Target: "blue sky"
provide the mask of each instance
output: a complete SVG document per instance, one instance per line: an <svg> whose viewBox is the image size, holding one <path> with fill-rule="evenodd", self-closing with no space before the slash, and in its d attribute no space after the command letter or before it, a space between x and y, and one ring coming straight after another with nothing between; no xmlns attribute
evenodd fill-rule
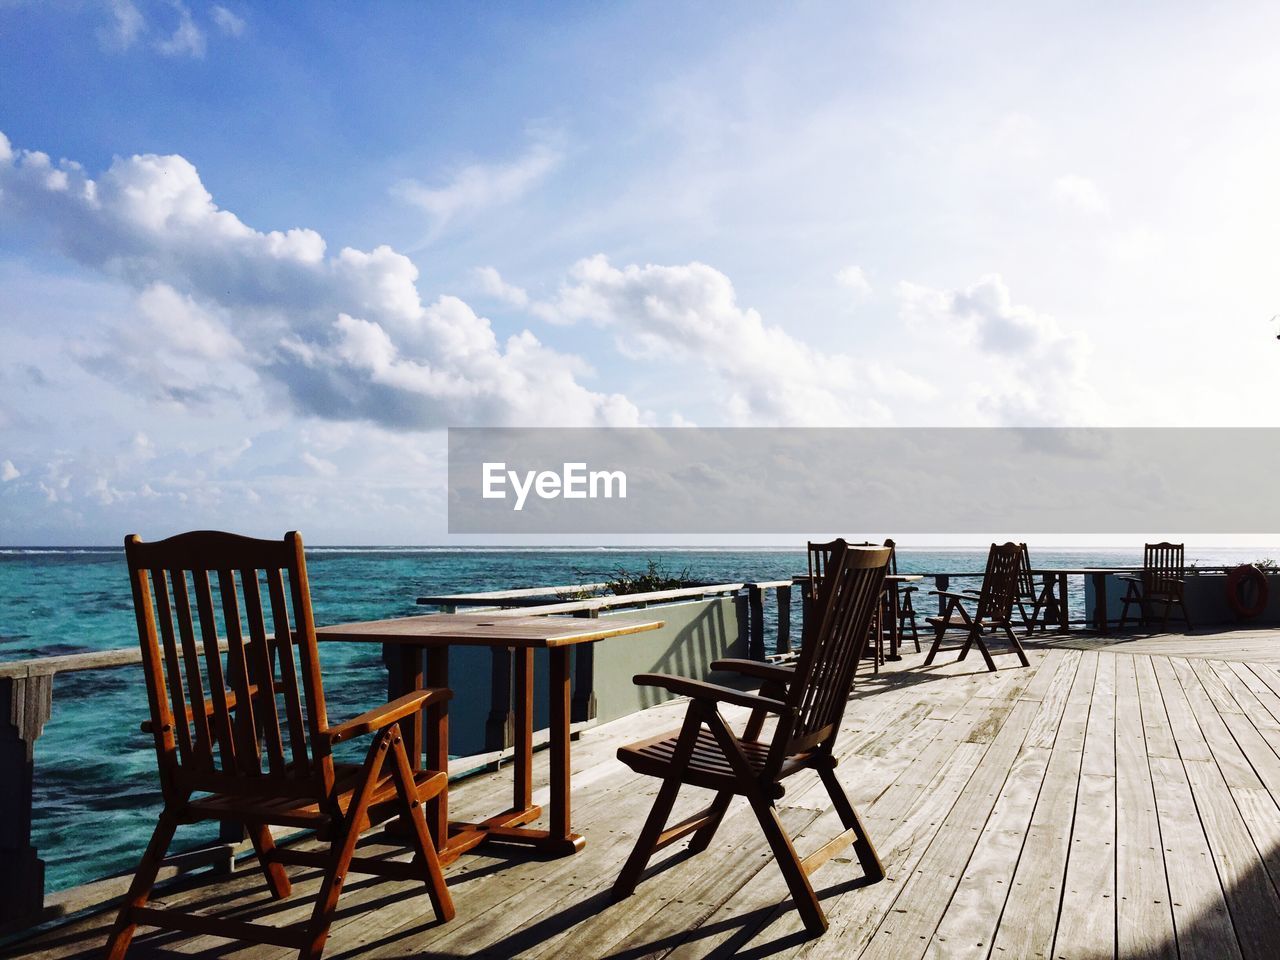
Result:
<svg viewBox="0 0 1280 960"><path fill-rule="evenodd" d="M299 526L312 542L433 542L445 539L442 428L451 425L1277 425L1275 314L1280 312L1280 77L1273 48L1280 17L1274 5L1118 4L594 4L257 4L156 1L0 3L0 542L96 543L208 525L268 534Z"/></svg>

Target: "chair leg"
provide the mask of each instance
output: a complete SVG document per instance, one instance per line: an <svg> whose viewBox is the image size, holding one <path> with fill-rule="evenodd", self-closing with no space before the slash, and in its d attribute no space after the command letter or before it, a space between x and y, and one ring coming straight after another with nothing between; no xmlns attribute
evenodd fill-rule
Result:
<svg viewBox="0 0 1280 960"><path fill-rule="evenodd" d="M931 665L940 649L945 631L945 626L941 625L935 627L935 637L924 663L927 666Z"/></svg>
<svg viewBox="0 0 1280 960"><path fill-rule="evenodd" d="M1019 640L1012 630L1010 626L1006 623L1004 627L1007 637L1013 649L1023 666L1030 666L1029 662L1024 649Z"/></svg>
<svg viewBox="0 0 1280 960"><path fill-rule="evenodd" d="M649 815L632 851L622 869L611 891L611 899L616 902L629 897L634 891L671 813L681 785L678 773L674 773L663 782Z"/></svg>
<svg viewBox="0 0 1280 960"><path fill-rule="evenodd" d="M611 890L611 898L615 902L630 896L634 891L665 827L682 784L679 778L691 757L703 724L701 711L705 708L696 700L689 705L684 724L671 759L671 772L663 782L646 821L629 856Z"/></svg>
<svg viewBox="0 0 1280 960"><path fill-rule="evenodd" d="M708 847L722 821L725 814L733 799L734 795L731 791L720 791L706 812L709 820L695 832L688 848L690 852L694 854L702 852Z"/></svg>
<svg viewBox="0 0 1280 960"><path fill-rule="evenodd" d="M854 833L853 845L865 875L870 879L878 881L885 876L885 871L867 831L855 808L848 799L832 768L823 766L819 768L818 772L826 788L843 826Z"/></svg>
<svg viewBox="0 0 1280 960"><path fill-rule="evenodd" d="M177 818L166 809L161 814L151 839L135 873L134 878L113 927L105 948L105 960L122 960L128 949L137 926L132 920L132 910L146 905L164 857L178 825Z"/></svg>
<svg viewBox="0 0 1280 960"><path fill-rule="evenodd" d="M411 835L415 849L415 861L420 861L423 871L423 877L438 922L445 923L454 918L456 911L444 877L435 846L427 827L422 802L399 728L395 726L392 738L392 754L395 785L402 804L401 820L411 826Z"/></svg>
<svg viewBox="0 0 1280 960"><path fill-rule="evenodd" d="M976 621L971 627L957 662L965 660L971 646L976 644L988 670L994 672L997 668L986 645L981 636L981 628L980 623Z"/></svg>
<svg viewBox="0 0 1280 960"><path fill-rule="evenodd" d="M375 737L365 761L360 784L352 797L341 828L336 830L331 847L330 859L308 927L309 943L299 951L299 960L320 960L336 908L359 837L360 827L366 816L375 785L389 749L393 732L399 728L394 726L384 730Z"/></svg>
<svg viewBox="0 0 1280 960"><path fill-rule="evenodd" d="M748 797L750 802L786 882L806 929L815 936L825 931L828 924L819 902L793 846L779 819L775 805L757 793Z"/></svg>
<svg viewBox="0 0 1280 960"><path fill-rule="evenodd" d="M285 899L291 894L291 884L282 864L270 860L275 847L269 827L263 823L255 824L245 823L246 831L253 844L258 861L272 895L276 899Z"/></svg>

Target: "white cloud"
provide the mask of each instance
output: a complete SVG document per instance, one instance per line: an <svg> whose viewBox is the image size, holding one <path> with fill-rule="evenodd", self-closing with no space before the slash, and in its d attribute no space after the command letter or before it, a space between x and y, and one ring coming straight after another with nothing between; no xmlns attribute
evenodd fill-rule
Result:
<svg viewBox="0 0 1280 960"><path fill-rule="evenodd" d="M523 308L529 304L529 297L527 291L520 287L505 282L497 269L491 266L486 266L474 269L474 274L485 294L516 307Z"/></svg>
<svg viewBox="0 0 1280 960"><path fill-rule="evenodd" d="M204 57L206 46L206 38L202 29L195 23L190 11L181 0L169 0L178 17L177 23L168 37L157 41L155 45L157 51L167 56L188 56L199 58Z"/></svg>
<svg viewBox="0 0 1280 960"><path fill-rule="evenodd" d="M9 459L5 459L0 464L0 482L9 482L18 478L22 475L21 473Z"/></svg>
<svg viewBox="0 0 1280 960"><path fill-rule="evenodd" d="M526 153L516 160L505 164L473 164L458 170L448 182L440 186L429 187L417 180L406 180L396 186L395 194L431 215L437 228L443 227L447 222L465 211L482 209L515 201L553 171L562 161L562 153L547 141L535 142Z"/></svg>
<svg viewBox="0 0 1280 960"><path fill-rule="evenodd" d="M52 248L139 289L140 328L122 325L107 350L84 350L83 362L116 381L122 377L178 403L198 403L208 396L248 391L258 379L281 386L301 411L326 418L371 420L399 429L426 429L464 423L588 425L637 423L641 414L624 396L589 391L577 378L589 372L579 360L547 348L526 330L499 343L489 323L461 301L447 296L424 306L417 290L418 269L408 258L384 245L368 252L345 248L330 256L323 238L312 230L258 232L215 204L193 165L180 156L144 155L118 159L95 181L77 164L21 150L0 164L0 187L6 210Z"/></svg>
<svg viewBox="0 0 1280 960"><path fill-rule="evenodd" d="M777 326L766 324L756 310L738 306L730 278L705 264L613 267L603 255L579 261L553 302L534 304L534 313L561 323L587 321L616 328L618 348L630 356L655 358L680 357L703 365L717 377L720 402L730 422L753 425L845 425L887 422L890 416L883 397L909 394L924 397L934 392L928 384L895 368L864 362L837 351L813 349Z"/></svg>
<svg viewBox="0 0 1280 960"><path fill-rule="evenodd" d="M211 9L211 17L217 27L224 33L230 36L238 36L242 34L246 25L246 21L223 5L215 4Z"/></svg>
<svg viewBox="0 0 1280 960"><path fill-rule="evenodd" d="M835 280L842 286L852 291L855 297L861 299L870 295L873 290L870 283L861 267L855 265L851 265L843 268L835 274Z"/></svg>
<svg viewBox="0 0 1280 960"><path fill-rule="evenodd" d="M1003 279L995 273L962 290L943 291L905 282L898 287L902 319L920 335L936 342L938 337L948 338L955 345L973 348L973 356L951 358L952 367L969 372L967 380L979 407L1003 425L1090 425L1098 422L1100 403L1086 377L1085 360L1091 347L1085 337L1066 331L1054 317L1014 303Z"/></svg>
<svg viewBox="0 0 1280 960"><path fill-rule="evenodd" d="M1084 176L1070 174L1059 177L1052 182L1051 191L1054 200L1068 209L1091 215L1103 215L1109 211L1109 205L1102 191L1094 181Z"/></svg>
<svg viewBox="0 0 1280 960"><path fill-rule="evenodd" d="M145 19L132 0L111 0L108 4L112 22L99 31L99 40L103 47L110 50L128 50L146 30Z"/></svg>

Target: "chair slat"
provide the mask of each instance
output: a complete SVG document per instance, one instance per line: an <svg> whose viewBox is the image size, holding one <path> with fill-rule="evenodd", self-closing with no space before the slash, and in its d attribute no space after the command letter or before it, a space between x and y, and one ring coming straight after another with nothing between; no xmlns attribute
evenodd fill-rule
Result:
<svg viewBox="0 0 1280 960"><path fill-rule="evenodd" d="M217 573L228 645L227 669L232 690L236 697L236 709L233 728L236 736L237 758L240 771L250 775L261 775L261 768L255 714L255 703L246 656L234 572L228 569L219 569Z"/></svg>
<svg viewBox="0 0 1280 960"><path fill-rule="evenodd" d="M251 639L250 648L250 673L260 692L257 702L259 731L267 749L269 769L273 775L283 776L286 766L281 735L279 714L275 694L275 672L263 615L258 572L252 569L242 569L240 574L245 613Z"/></svg>
<svg viewBox="0 0 1280 960"><path fill-rule="evenodd" d="M314 643L299 644L300 663L310 725L309 733L313 741L318 741L320 733L328 726L324 699L321 690L321 677L317 650ZM296 568L290 571L289 583L295 614L302 621L295 624L296 630L306 636L314 636L314 623L311 617L311 606L302 602L302 598L309 595L309 585L306 580L305 567Z"/></svg>
<svg viewBox="0 0 1280 960"><path fill-rule="evenodd" d="M292 762L299 771L306 771L310 765L301 700L298 686L297 669L289 612L286 604L280 569L273 568L265 571L272 614L272 626L275 637L275 646L280 662L280 682L285 701L289 730Z"/></svg>
<svg viewBox="0 0 1280 960"><path fill-rule="evenodd" d="M191 571L192 583L195 594L210 695L212 702L213 725L220 751L220 767L225 772L231 772L237 769L236 750L236 739L233 732L233 722L227 700L227 689L219 646L217 628L208 573L204 569Z"/></svg>
<svg viewBox="0 0 1280 960"><path fill-rule="evenodd" d="M214 770L214 744L209 725L209 712L203 685L199 651L196 643L186 575L182 570L170 570L169 575L170 587L172 591L185 668L188 700L192 713L194 766L201 769Z"/></svg>
<svg viewBox="0 0 1280 960"><path fill-rule="evenodd" d="M164 660L167 672L167 684L173 711L173 724L177 734L177 743L183 764L193 762L192 738L184 695L184 686L174 632L169 593L165 572L161 569L151 569L150 574L153 590L156 618L159 623L163 647Z"/></svg>

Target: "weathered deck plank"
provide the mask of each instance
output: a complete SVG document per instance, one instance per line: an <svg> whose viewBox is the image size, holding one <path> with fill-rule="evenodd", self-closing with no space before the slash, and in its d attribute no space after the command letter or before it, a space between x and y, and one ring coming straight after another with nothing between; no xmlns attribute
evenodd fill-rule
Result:
<svg viewBox="0 0 1280 960"><path fill-rule="evenodd" d="M807 938L750 812L739 802L708 852L690 859L679 845L663 852L631 899L611 905L607 893L658 785L625 769L613 757L619 744L678 726L685 704L676 701L584 732L572 751L574 819L589 841L576 857L543 861L518 848L479 849L447 871L459 916L438 926L418 885L358 879L342 898L327 958L514 956L650 957L981 958L1112 956L1141 958L1270 957L1280 941L1280 636L1254 631L1208 636L1038 640L1028 646L1033 668L986 672L979 661L925 666L917 653L861 681L846 713L837 773L867 822L889 873L882 883L864 884L856 859L837 857L812 877L832 926L823 938ZM279 923L308 913L317 871L294 870L295 897L271 902L255 869L246 870L169 889L163 898L221 915ZM778 807L802 854L831 838L839 826L817 778L799 778ZM146 931L137 940L132 958L191 956L284 960L290 951ZM109 916L85 917L7 951L26 960L95 956L105 937ZM458 818L480 817L505 805L510 775L506 769L454 785L450 808ZM548 793L546 755L539 753L534 767L535 798ZM405 856L381 835L366 839L370 855ZM680 807L690 811L708 796L692 789Z"/></svg>

